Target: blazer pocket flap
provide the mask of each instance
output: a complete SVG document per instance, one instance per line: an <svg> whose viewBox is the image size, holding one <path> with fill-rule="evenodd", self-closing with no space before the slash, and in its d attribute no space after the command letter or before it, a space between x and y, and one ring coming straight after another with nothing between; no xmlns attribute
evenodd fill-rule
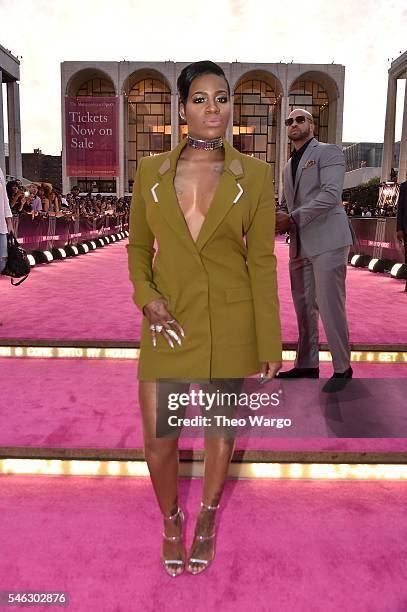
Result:
<svg viewBox="0 0 407 612"><path fill-rule="evenodd" d="M225 289L226 297L226 301L229 303L246 300L252 300L252 292L250 287L237 287L233 288Z"/></svg>

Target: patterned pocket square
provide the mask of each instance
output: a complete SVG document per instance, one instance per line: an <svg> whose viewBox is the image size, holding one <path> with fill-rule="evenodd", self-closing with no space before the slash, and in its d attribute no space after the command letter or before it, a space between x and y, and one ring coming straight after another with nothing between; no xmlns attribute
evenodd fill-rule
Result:
<svg viewBox="0 0 407 612"><path fill-rule="evenodd" d="M304 165L304 169L306 169L316 164L315 160L308 160Z"/></svg>

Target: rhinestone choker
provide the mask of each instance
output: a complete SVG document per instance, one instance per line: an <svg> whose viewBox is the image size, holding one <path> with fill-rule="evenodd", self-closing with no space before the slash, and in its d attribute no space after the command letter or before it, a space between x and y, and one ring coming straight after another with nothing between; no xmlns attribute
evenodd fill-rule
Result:
<svg viewBox="0 0 407 612"><path fill-rule="evenodd" d="M223 146L223 138L221 137L216 138L207 140L202 140L191 137L188 133L187 138L187 144L196 149L207 150L213 150L219 148Z"/></svg>

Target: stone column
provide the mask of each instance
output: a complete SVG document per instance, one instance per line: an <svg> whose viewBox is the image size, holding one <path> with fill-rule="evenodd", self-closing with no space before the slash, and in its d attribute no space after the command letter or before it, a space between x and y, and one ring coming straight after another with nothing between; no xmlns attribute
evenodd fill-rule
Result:
<svg viewBox="0 0 407 612"><path fill-rule="evenodd" d="M391 168L392 168L394 151L395 129L396 104L397 84L397 80L393 75L389 74L388 83L386 112L385 123L384 140L382 160L381 180L384 181L390 180Z"/></svg>
<svg viewBox="0 0 407 612"><path fill-rule="evenodd" d="M280 122L278 139L279 137L279 155L276 166L276 172L278 168L278 200L281 201L283 190L283 171L287 161L288 147L287 129L284 122L289 113L289 99L288 95L284 95L281 97L280 110Z"/></svg>
<svg viewBox="0 0 407 612"><path fill-rule="evenodd" d="M8 120L9 150L9 174L18 178L22 178L21 136L20 115L19 90L19 84L14 81L7 83L7 98Z"/></svg>
<svg viewBox="0 0 407 612"><path fill-rule="evenodd" d="M61 101L61 127L62 149L62 189L64 196L70 191L71 187L71 178L67 176L67 154L66 147L67 149L66 135L65 112L65 85L62 74Z"/></svg>
<svg viewBox="0 0 407 612"><path fill-rule="evenodd" d="M230 87L230 115L228 124L225 135L227 141L233 146L233 131L234 109L234 93L236 84L233 79L232 68L233 64L229 63L229 64L224 66L224 70L227 77Z"/></svg>
<svg viewBox="0 0 407 612"><path fill-rule="evenodd" d="M127 179L126 181L127 173L127 119L128 121L126 103L127 105L127 98L122 91L119 96L119 115L118 119L119 125L118 131L119 161L119 174L116 178L116 189L117 197L123 197L127 186Z"/></svg>
<svg viewBox="0 0 407 612"><path fill-rule="evenodd" d="M398 183L406 181L407 177L407 72L406 75L406 79L403 111L402 130L400 148L399 170L398 175Z"/></svg>
<svg viewBox="0 0 407 612"><path fill-rule="evenodd" d="M2 83L2 71L0 68L0 166L5 176L6 174L5 154L4 141L4 135L3 112L3 106Z"/></svg>
<svg viewBox="0 0 407 612"><path fill-rule="evenodd" d="M179 105L178 94L175 86L172 82L171 101L171 150L178 145L179 141Z"/></svg>

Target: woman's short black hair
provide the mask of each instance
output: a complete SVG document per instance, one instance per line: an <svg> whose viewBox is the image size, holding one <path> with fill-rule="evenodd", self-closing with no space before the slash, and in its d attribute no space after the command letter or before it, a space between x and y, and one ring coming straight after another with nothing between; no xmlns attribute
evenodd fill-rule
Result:
<svg viewBox="0 0 407 612"><path fill-rule="evenodd" d="M6 186L6 190L8 198L11 199L12 197L12 191L13 187L19 187L20 185L18 180L11 180L7 182Z"/></svg>
<svg viewBox="0 0 407 612"><path fill-rule="evenodd" d="M191 83L197 77L206 74L214 74L222 77L225 79L227 86L228 94L230 97L230 86L223 70L218 64L208 60L194 62L184 67L177 80L177 87L180 99L180 101L185 105L187 100Z"/></svg>

